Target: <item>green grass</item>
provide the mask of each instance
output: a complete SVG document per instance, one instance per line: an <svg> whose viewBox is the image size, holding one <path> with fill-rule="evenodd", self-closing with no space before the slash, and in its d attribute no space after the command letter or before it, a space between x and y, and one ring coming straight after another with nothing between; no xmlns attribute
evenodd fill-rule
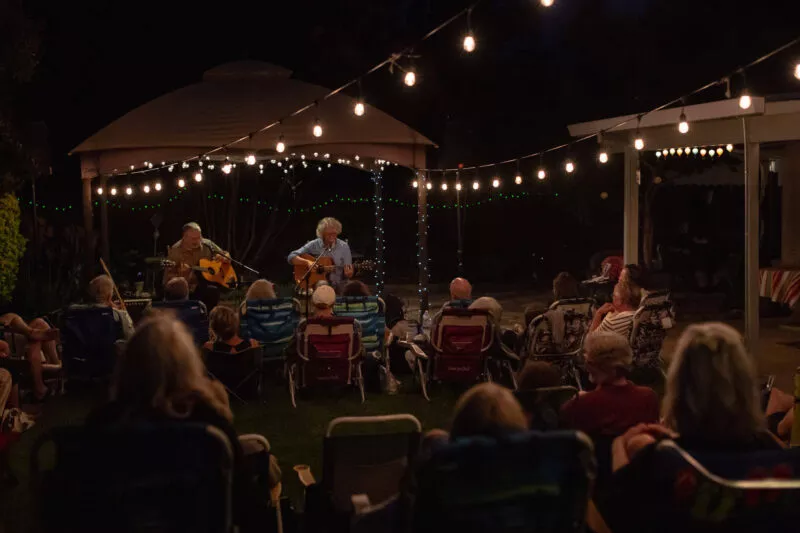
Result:
<svg viewBox="0 0 800 533"><path fill-rule="evenodd" d="M256 433L264 435L269 441L283 472L283 493L292 499L298 508L302 508L303 490L292 467L297 464L309 464L317 477L321 476L322 442L328 423L334 418L341 416L360 416L402 413L410 413L417 417L425 430L437 427L448 427L453 406L461 390L442 387L434 389L430 403L424 399L410 376L400 376L403 382L403 390L399 395L368 394L363 405L355 388L339 391L317 391L313 394L298 398L298 405L296 409L291 406L287 387L284 383L267 382L263 403L251 403L245 406L233 399L234 425L239 433ZM34 427L25 433L11 451L11 466L21 483L12 490L0 493L0 532L30 532L32 507L29 473L30 455L35 441L49 429L58 426L82 424L85 418L95 405L102 401L102 391L94 394L83 392L71 393L49 401Z"/></svg>

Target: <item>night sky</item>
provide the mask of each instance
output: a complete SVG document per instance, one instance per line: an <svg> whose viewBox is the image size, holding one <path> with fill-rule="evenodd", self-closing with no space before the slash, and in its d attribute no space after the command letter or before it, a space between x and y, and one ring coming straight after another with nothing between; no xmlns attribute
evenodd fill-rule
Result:
<svg viewBox="0 0 800 533"><path fill-rule="evenodd" d="M366 100L423 133L442 147L428 156L433 165L471 164L510 158L568 140L566 124L649 109L711 80L800 35L800 1L737 2L714 0L559 0L548 10L533 0L483 0L471 15L478 47L470 56L459 47L466 25L463 19L414 49L419 82L412 91L401 86L399 75L384 70L362 80ZM162 94L200 80L204 70L235 59L266 60L292 69L296 78L333 88L361 73L396 50L417 42L422 35L468 4L464 0L224 2L205 6L197 2L113 2L97 0L68 2L26 2L26 10L43 25L43 56L35 79L18 102L24 116L47 123L54 173L47 183L50 191L79 202L79 162L65 154L81 141L124 113ZM529 269L530 243L519 236L545 229L547 218L561 220L539 253L551 254L566 242L578 249L568 262L581 265L596 248L621 246L621 161L591 173L569 184L551 184L543 191L531 191L539 200L515 200L520 206L507 209L486 208L470 219L469 239L484 238L483 231L501 232L515 226L514 237L494 240L489 249L474 250L471 257L505 256L514 276ZM791 67L800 57L800 49L793 49L749 72L747 83L755 94L800 92L800 85L791 75ZM390 230L403 256L414 253L413 215L395 215L386 213L411 231ZM452 268L452 221L448 221L439 237L448 258L434 258ZM399 184L387 192L414 200L406 178L397 177ZM723 98L722 89L711 89L688 104ZM368 194L369 187L344 185L343 194ZM593 234L585 232L585 217L594 217ZM303 235L308 235L314 221L302 221ZM609 191L609 201L600 202L599 191ZM370 208L351 214L370 218Z"/></svg>

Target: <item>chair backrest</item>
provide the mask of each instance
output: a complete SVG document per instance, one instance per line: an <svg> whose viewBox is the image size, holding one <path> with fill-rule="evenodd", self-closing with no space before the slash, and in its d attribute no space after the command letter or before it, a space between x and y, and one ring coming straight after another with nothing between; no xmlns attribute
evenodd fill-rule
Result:
<svg viewBox="0 0 800 533"><path fill-rule="evenodd" d="M675 325L674 307L669 300L665 300L657 304L642 306L635 312L630 342L633 353L633 367L661 367L660 352L669 329Z"/></svg>
<svg viewBox="0 0 800 533"><path fill-rule="evenodd" d="M61 333L63 348L62 356L68 373L72 375L78 374L87 377L101 377L110 375L116 362L115 351L115 344L118 340L123 338L122 327L121 323L115 320L113 309L106 307L76 305L68 308L64 316L64 323Z"/></svg>
<svg viewBox="0 0 800 533"><path fill-rule="evenodd" d="M467 309L451 307L445 307L437 317L432 330L431 343L435 351L433 378L437 380L464 382L475 382L486 370L486 353L494 341L494 328L487 310L481 309Z"/></svg>
<svg viewBox="0 0 800 533"><path fill-rule="evenodd" d="M375 351L382 352L384 347L386 321L385 316L385 306L382 300L376 296L351 296L337 298L333 311L336 316L352 317L361 325L361 342L367 352Z"/></svg>
<svg viewBox="0 0 800 533"><path fill-rule="evenodd" d="M351 317L329 317L327 318L311 318L300 324L298 331L298 339L297 346L298 354L303 361L303 382L308 385L320 382L325 382L344 385L350 383L352 366L351 361L361 350L359 337L357 333L355 319Z"/></svg>
<svg viewBox="0 0 800 533"><path fill-rule="evenodd" d="M556 344L554 340L553 326L545 313L537 317L529 325L529 342L528 353L532 356L542 356L573 355L581 351L585 337L588 333L590 324L590 317L584 313L566 309L563 315L564 330L561 344Z"/></svg>
<svg viewBox="0 0 800 533"><path fill-rule="evenodd" d="M209 330L208 313L204 303L194 300L178 300L176 301L161 301L152 303L152 308L163 310L173 310L180 321L184 323L192 334L197 345L201 345L207 341L209 337Z"/></svg>
<svg viewBox="0 0 800 533"><path fill-rule="evenodd" d="M641 305L642 307L650 305L656 305L661 304L667 302L671 302L671 292L666 289L662 290L657 290L649 292L646 297L642 300Z"/></svg>
<svg viewBox="0 0 800 533"><path fill-rule="evenodd" d="M532 390L517 390L514 394L526 412L532 415L532 429L542 430L551 430L559 428L559 416L561 407L568 401L578 395L578 389L571 386L557 386L555 387L543 387Z"/></svg>
<svg viewBox="0 0 800 533"><path fill-rule="evenodd" d="M731 532L772 531L781 532L795 530L800 519L800 449L790 449L742 453L702 454L690 454L672 441L661 441L649 454L646 460L628 467L645 467L646 471L638 471L633 475L615 474L609 487L613 491L610 507L603 513L614 532L639 531Z"/></svg>
<svg viewBox="0 0 800 533"><path fill-rule="evenodd" d="M120 532L139 532L143 531L228 533L232 531L232 484L233 454L231 444L223 432L214 427L192 423L172 422L100 429L73 427L57 428L38 441L32 455L32 477L41 494L36 498L47 511L40 513L45 521L45 531ZM52 470L40 470L40 455L48 442L55 446L55 462Z"/></svg>
<svg viewBox="0 0 800 533"><path fill-rule="evenodd" d="M344 511L351 508L351 496L355 494L366 494L372 504L381 503L399 492L401 482L418 454L421 435L421 422L409 413L384 416L344 417L334 419L328 426L323 445L323 468L322 485L330 495L336 509Z"/></svg>
<svg viewBox="0 0 800 533"><path fill-rule="evenodd" d="M496 533L529 531L570 532L584 531L584 521L593 471L592 443L583 433L570 431L537 432L533 431L497 440L481 437L458 440L435 452L420 468L417 476L418 488L413 521L415 532L431 532L452 531L475 533L492 532Z"/></svg>
<svg viewBox="0 0 800 533"><path fill-rule="evenodd" d="M454 300L450 300L444 303L443 309L448 307L460 309L467 309L475 301L472 299L456 299Z"/></svg>
<svg viewBox="0 0 800 533"><path fill-rule="evenodd" d="M557 300L551 304L549 309L553 310L555 309L570 310L578 314L584 314L591 318L593 309L595 305L595 300L591 298L572 298L568 299Z"/></svg>
<svg viewBox="0 0 800 533"><path fill-rule="evenodd" d="M257 346L235 353L214 351L204 349L202 355L207 368L210 373L232 391L251 397L257 397L259 393L258 387L259 383L258 374L261 368L263 356L263 350L261 346Z"/></svg>
<svg viewBox="0 0 800 533"><path fill-rule="evenodd" d="M270 299L249 300L245 302L244 312L241 317L240 326L242 337L255 339L263 345L267 356L278 355L282 353L284 348L290 343L300 319L300 303L294 298L277 298Z"/></svg>

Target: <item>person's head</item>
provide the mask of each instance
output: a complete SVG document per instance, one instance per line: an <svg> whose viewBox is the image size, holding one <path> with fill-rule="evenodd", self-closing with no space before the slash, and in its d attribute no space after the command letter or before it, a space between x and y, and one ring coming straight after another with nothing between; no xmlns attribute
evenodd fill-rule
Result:
<svg viewBox="0 0 800 533"><path fill-rule="evenodd" d="M464 393L458 400L454 409L454 416L451 431L451 438L455 439L460 437L477 436L499 437L527 430L527 420L519 403L509 389L493 383L484 383L475 386Z"/></svg>
<svg viewBox="0 0 800 533"><path fill-rule="evenodd" d="M104 305L111 305L113 294L113 283L111 278L106 275L99 275L91 280L89 284L89 292L91 297L96 303Z"/></svg>
<svg viewBox="0 0 800 533"><path fill-rule="evenodd" d="M575 298L579 298L579 288L578 281L568 272L560 272L555 278L553 282L553 292L555 300L559 300Z"/></svg>
<svg viewBox="0 0 800 533"><path fill-rule="evenodd" d="M703 323L689 326L679 338L667 375L665 398L662 405L664 419L667 425L683 436L705 438L710 440L747 439L765 426L758 399L756 375L753 362L746 350L738 332L730 326L720 323Z"/></svg>
<svg viewBox="0 0 800 533"><path fill-rule="evenodd" d="M524 366L517 379L518 383L518 390L523 391L533 391L540 388L556 387L561 385L560 373L557 367L549 363L542 361L529 361Z"/></svg>
<svg viewBox="0 0 800 533"><path fill-rule="evenodd" d="M202 242L202 234L201 227L196 222L189 222L182 227L182 242L184 247L191 249L199 247Z"/></svg>
<svg viewBox="0 0 800 533"><path fill-rule="evenodd" d="M0 340L0 357L8 357L10 354L10 346L6 341L2 340Z"/></svg>
<svg viewBox="0 0 800 533"><path fill-rule="evenodd" d="M629 368L632 363L633 357L631 348L627 339L616 333L601 331L595 331L587 336L584 345L587 370L591 381L599 385L627 376Z"/></svg>
<svg viewBox="0 0 800 533"><path fill-rule="evenodd" d="M619 281L640 287L643 287L644 271L638 264L626 264L623 268L620 274Z"/></svg>
<svg viewBox="0 0 800 533"><path fill-rule="evenodd" d="M641 289L638 287L628 283L620 281L615 286L613 290L613 304L616 309L621 310L633 310L638 308L641 300Z"/></svg>
<svg viewBox="0 0 800 533"><path fill-rule="evenodd" d="M329 285L324 285L315 290L312 295L312 302L318 314L330 314L336 299L336 294L333 288Z"/></svg>
<svg viewBox="0 0 800 533"><path fill-rule="evenodd" d="M451 281L449 289L450 291L450 300L467 300L471 299L472 293L472 286L466 278L457 277Z"/></svg>
<svg viewBox="0 0 800 533"><path fill-rule="evenodd" d="M177 277L170 280L166 285L164 291L165 299L169 301L174 301L187 300L189 296L189 287L185 278L181 277Z"/></svg>
<svg viewBox="0 0 800 533"><path fill-rule="evenodd" d="M495 298L489 297L480 297L470 304L469 309L479 309L488 311L490 318L495 324L499 324L502 318L503 309L499 302Z"/></svg>
<svg viewBox="0 0 800 533"><path fill-rule="evenodd" d="M273 283L265 279L259 279L252 283L247 292L245 298L247 300L275 299L276 295Z"/></svg>
<svg viewBox="0 0 800 533"><path fill-rule="evenodd" d="M338 237L342 232L342 224L336 219L332 217L325 217L319 221L316 230L316 234L318 238L322 239L324 246L329 247L333 246L335 244Z"/></svg>
<svg viewBox="0 0 800 533"><path fill-rule="evenodd" d="M197 403L205 403L230 422L232 417L226 393L221 385L208 379L205 368L191 335L182 323L169 314L163 313L142 321L118 358L111 385L111 399L131 408L144 410L155 409L173 418L187 418Z"/></svg>
<svg viewBox="0 0 800 533"><path fill-rule="evenodd" d="M212 310L209 316L209 327L216 337L224 341L227 341L235 337L239 332L239 318L236 312L227 306L219 305Z"/></svg>
<svg viewBox="0 0 800 533"><path fill-rule="evenodd" d="M342 296L348 297L355 296L370 296L370 291L366 284L358 280L352 280L346 283L342 291Z"/></svg>

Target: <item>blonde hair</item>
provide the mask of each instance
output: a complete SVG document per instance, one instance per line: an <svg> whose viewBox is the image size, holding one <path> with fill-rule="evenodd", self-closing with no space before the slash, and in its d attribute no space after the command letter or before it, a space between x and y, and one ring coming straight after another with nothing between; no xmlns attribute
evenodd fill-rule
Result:
<svg viewBox="0 0 800 533"><path fill-rule="evenodd" d="M154 408L170 417L180 419L189 417L197 403L204 403L228 421L233 421L227 395L221 384L208 378L202 360L190 334L184 325L169 313L160 313L142 322L118 358L111 386L111 399L134 408Z"/></svg>
<svg viewBox="0 0 800 533"><path fill-rule="evenodd" d="M318 238L322 238L323 232L328 229L332 229L336 231L337 235L342 234L342 224L336 219L332 217L325 217L319 221L316 230L316 234Z"/></svg>
<svg viewBox="0 0 800 533"><path fill-rule="evenodd" d="M106 275L99 275L92 279L89 284L89 292L91 297L98 303L105 303L111 300L113 295L113 283L110 277Z"/></svg>
<svg viewBox="0 0 800 533"><path fill-rule="evenodd" d="M484 383L475 386L464 393L458 400L455 406L451 434L452 438L479 435L498 437L527 430L528 424L521 406L510 390L493 383Z"/></svg>
<svg viewBox="0 0 800 533"><path fill-rule="evenodd" d="M627 369L632 363L633 359L632 350L627 339L616 333L601 331L595 331L587 336L585 341L584 348L586 355L586 362L604 374L612 375L618 373L619 369Z"/></svg>
<svg viewBox="0 0 800 533"><path fill-rule="evenodd" d="M219 305L211 311L209 318L209 327L216 337L226 341L234 337L239 331L240 322L237 313L232 309L223 305Z"/></svg>
<svg viewBox="0 0 800 533"><path fill-rule="evenodd" d="M738 332L731 327L722 323L704 323L689 326L679 339L667 376L666 392L663 404L663 417L667 425L683 435L706 437L713 440L747 439L764 428L765 422L759 406L755 368Z"/></svg>
<svg viewBox="0 0 800 533"><path fill-rule="evenodd" d="M480 297L470 304L469 309L487 310L492 321L496 324L498 324L502 318L503 309L500 303L495 298L489 297Z"/></svg>
<svg viewBox="0 0 800 533"><path fill-rule="evenodd" d="M272 282L265 279L259 279L252 283L246 293L245 300L276 299L276 294Z"/></svg>
<svg viewBox="0 0 800 533"><path fill-rule="evenodd" d="M637 286L627 282L620 281L615 286L613 291L618 294L621 300L630 307L635 309L638 308L641 301L641 289Z"/></svg>

